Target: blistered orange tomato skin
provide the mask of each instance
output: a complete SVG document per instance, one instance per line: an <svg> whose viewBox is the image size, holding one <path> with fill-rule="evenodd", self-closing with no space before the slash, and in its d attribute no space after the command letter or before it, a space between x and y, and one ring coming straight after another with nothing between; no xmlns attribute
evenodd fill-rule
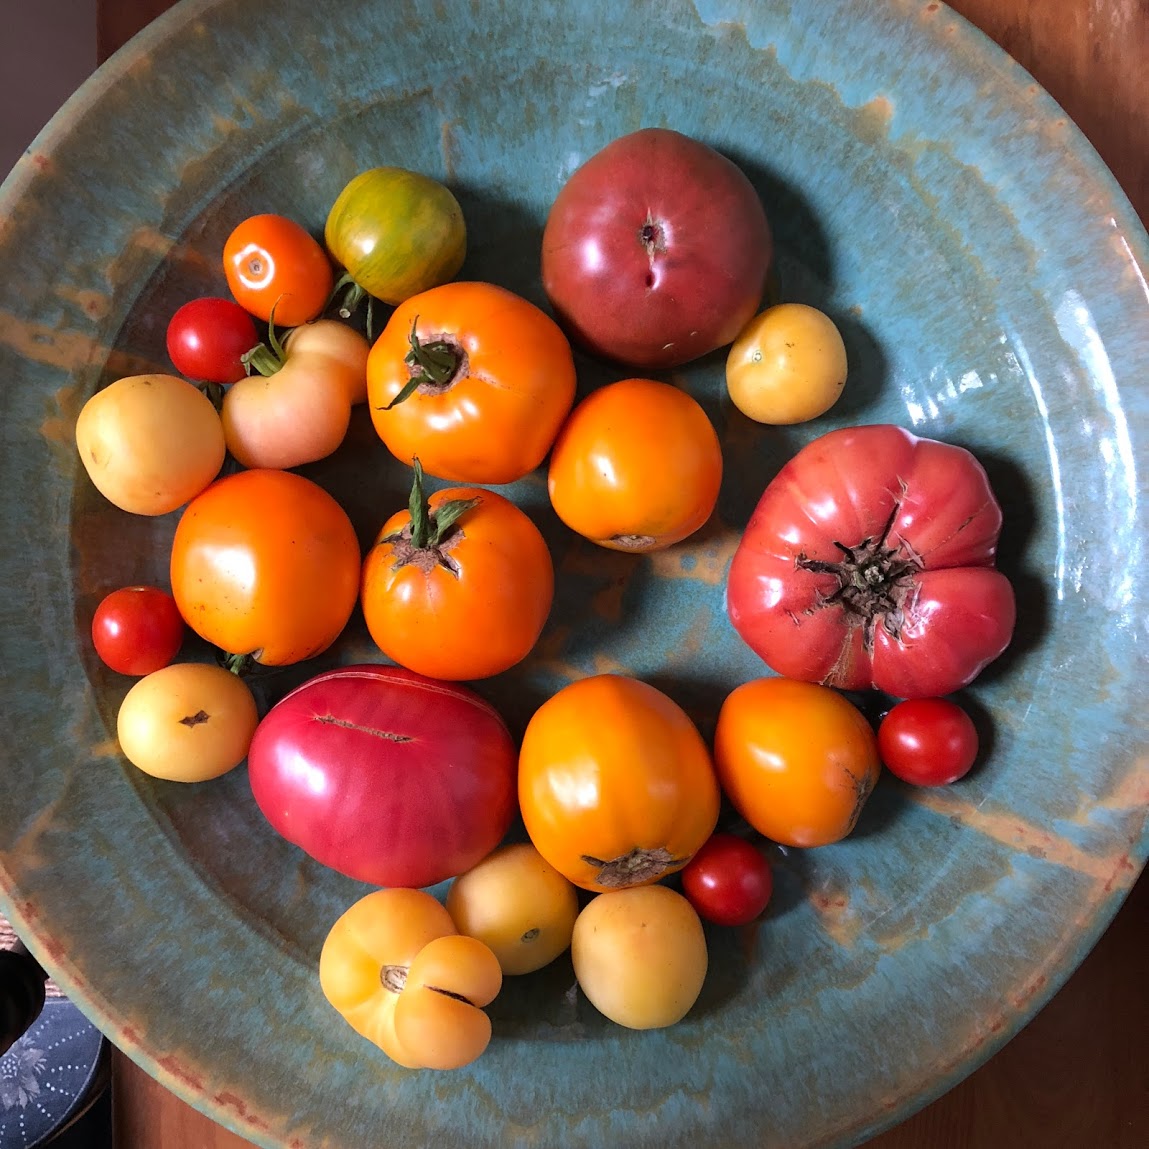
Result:
<svg viewBox="0 0 1149 1149"><path fill-rule="evenodd" d="M520 751L519 801L527 832L540 854L567 879L586 889L600 891L619 887L604 878L601 863L625 857L633 851L664 851L667 863L663 872L629 881L629 885L645 885L682 868L709 837L717 821L721 798L709 751L692 721L669 697L648 684L621 675L601 675L573 682L543 704L529 722Z"/></svg>
<svg viewBox="0 0 1149 1149"><path fill-rule="evenodd" d="M456 483L507 484L527 474L543 461L572 405L576 383L573 356L566 337L546 312L507 290L487 283L451 282L414 296L399 305L371 350L367 368L369 405L375 429L392 454L407 464L417 455L427 473ZM390 410L384 410L408 382L411 372L405 360L415 319L421 342L447 338L466 350L466 367L451 385L435 394L421 389Z"/></svg>
<svg viewBox="0 0 1149 1149"><path fill-rule="evenodd" d="M867 719L846 698L827 687L783 678L762 678L741 685L728 696L720 710L715 737L715 764L724 792L746 820L764 836L784 845L811 847L833 843L851 833L863 806L877 782L881 771L876 737Z"/></svg>
<svg viewBox="0 0 1149 1149"><path fill-rule="evenodd" d="M479 679L507 670L530 653L549 615L554 595L554 569L547 544L529 516L498 493L476 488L449 488L429 496L431 512L445 502L478 498L480 503L461 518L447 555L457 570L411 562L397 568L396 544L384 541L411 523L407 510L390 517L363 562L360 598L369 632L381 651L401 665L434 678L456 681Z"/></svg>
<svg viewBox="0 0 1149 1149"><path fill-rule="evenodd" d="M265 666L289 665L323 652L338 637L356 605L361 560L358 539L346 512L330 494L303 476L280 470L247 470L219 479L189 503L176 528L170 560L172 592L184 620L203 638L231 654L251 654Z"/></svg>
<svg viewBox="0 0 1149 1149"><path fill-rule="evenodd" d="M286 217L268 213L250 217L236 226L224 244L223 265L229 288L238 303L256 317L268 321L273 316L278 327L293 327L315 318L323 309L334 285L332 266L323 248L302 225Z"/></svg>
<svg viewBox="0 0 1149 1149"><path fill-rule="evenodd" d="M703 409L689 394L668 384L634 377L595 390L575 408L556 440L549 465L548 488L555 512L572 530L606 548L643 552L665 548L689 536L706 523L715 508L724 469L720 441Z"/></svg>
<svg viewBox="0 0 1149 1149"><path fill-rule="evenodd" d="M421 1061L406 1051L395 1033L395 1010L412 963L431 941L456 933L446 909L432 896L420 890L390 888L370 893L351 906L331 927L321 951L319 970L321 989L329 1002L357 1032L381 1048L389 1057L407 1068L421 1068Z"/></svg>

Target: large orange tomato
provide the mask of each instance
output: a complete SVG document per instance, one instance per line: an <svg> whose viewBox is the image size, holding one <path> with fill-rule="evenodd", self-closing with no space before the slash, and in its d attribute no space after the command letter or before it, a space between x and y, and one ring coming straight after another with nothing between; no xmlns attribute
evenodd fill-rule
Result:
<svg viewBox="0 0 1149 1149"><path fill-rule="evenodd" d="M203 638L233 655L247 655L264 665L289 665L320 653L332 644L347 623L357 600L360 565L358 540L347 514L331 495L316 484L292 472L258 469L236 473L212 484L189 504L176 527L170 562L172 592L184 620Z"/></svg>
<svg viewBox="0 0 1149 1149"><path fill-rule="evenodd" d="M844 697L826 686L783 678L762 678L741 685L728 696L720 711L715 738L715 762L722 787L733 805L756 830L779 844L810 848L838 841L851 832L866 801L877 782L881 770L876 737L865 716Z"/></svg>
<svg viewBox="0 0 1149 1149"><path fill-rule="evenodd" d="M599 891L649 884L684 867L709 837L718 818L720 795L710 755L700 734L684 711L660 690L638 680L617 675L600 675L577 681L555 694L535 712L525 732L519 762L519 801L526 829L538 852L557 870L582 888Z"/></svg>
<svg viewBox="0 0 1149 1149"><path fill-rule="evenodd" d="M545 540L531 519L509 500L491 491L474 488L449 488L424 499L421 463L417 458L410 509L396 514L385 523L363 564L361 596L364 619L377 646L398 664L430 677L448 680L474 680L500 673L522 660L534 646L551 610L554 590L553 564Z"/></svg>
<svg viewBox="0 0 1149 1149"><path fill-rule="evenodd" d="M668 384L639 377L612 383L593 392L577 406L559 434L551 458L548 481L551 502L558 516L572 529L601 546L618 550L641 552L662 549L689 536L709 519L718 497L723 468L720 441L703 409L690 395Z"/></svg>
<svg viewBox="0 0 1149 1149"><path fill-rule="evenodd" d="M463 483L504 484L520 478L541 464L573 404L576 382L571 346L555 322L532 303L500 287L480 282L452 282L411 297L397 308L372 349L367 368L370 409L376 431L390 451L406 464L418 455L428 474Z"/></svg>

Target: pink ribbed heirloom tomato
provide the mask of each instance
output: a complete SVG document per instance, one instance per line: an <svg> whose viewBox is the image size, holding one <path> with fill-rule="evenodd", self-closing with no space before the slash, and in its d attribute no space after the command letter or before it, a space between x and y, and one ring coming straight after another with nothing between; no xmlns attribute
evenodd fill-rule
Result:
<svg viewBox="0 0 1149 1149"><path fill-rule="evenodd" d="M993 566L1003 515L980 462L964 448L916 436L892 424L843 428L819 437L797 453L768 485L753 514L730 567L727 602L731 621L744 640L777 674L845 689L877 688L899 698L941 697L966 685L1009 645L1015 621L1015 600L1010 581Z"/></svg>

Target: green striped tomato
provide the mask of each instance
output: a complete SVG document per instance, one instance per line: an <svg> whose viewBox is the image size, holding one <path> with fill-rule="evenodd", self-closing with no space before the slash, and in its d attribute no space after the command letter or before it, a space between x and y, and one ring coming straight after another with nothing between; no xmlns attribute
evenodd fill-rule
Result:
<svg viewBox="0 0 1149 1149"><path fill-rule="evenodd" d="M396 167L377 167L359 174L346 185L331 208L325 226L325 240L330 254L345 268L350 280L364 293L392 305L452 279L462 266L466 248L466 228L460 204L446 187L428 176Z"/></svg>

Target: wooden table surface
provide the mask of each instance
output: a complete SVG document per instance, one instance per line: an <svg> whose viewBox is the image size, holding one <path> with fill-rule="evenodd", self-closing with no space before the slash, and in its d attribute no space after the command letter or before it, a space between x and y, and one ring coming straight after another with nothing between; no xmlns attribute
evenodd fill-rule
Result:
<svg viewBox="0 0 1149 1149"><path fill-rule="evenodd" d="M1029 1026L984 1066L951 1091L896 1128L870 1141L866 1149L1139 1149L1149 1146L1149 1057L1146 1053L1149 1011L1149 874L1142 877L1107 933L1071 979ZM1144 221L1149 221L1149 9L1145 0L955 0L950 4L1004 47L1057 99L1106 161ZM113 1093L116 1149L241 1149L249 1143L217 1126L172 1095L122 1055L115 1058ZM101 61L150 20L171 6L172 0L97 0L98 44Z"/></svg>

